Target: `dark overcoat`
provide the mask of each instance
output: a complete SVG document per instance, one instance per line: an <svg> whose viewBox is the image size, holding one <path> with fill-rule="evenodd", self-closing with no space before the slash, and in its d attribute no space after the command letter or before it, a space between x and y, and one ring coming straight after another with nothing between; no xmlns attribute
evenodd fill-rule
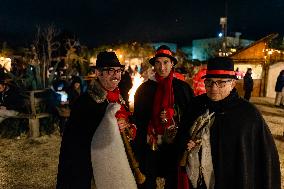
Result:
<svg viewBox="0 0 284 189"><path fill-rule="evenodd" d="M93 175L91 160L91 142L94 134L104 115L108 103L105 97L106 95L101 93L97 90L92 88L87 92L81 95L73 105L69 119L65 130L64 131L62 139L60 152L58 169L57 182L57 189L91 189L91 182Z"/></svg>
<svg viewBox="0 0 284 189"><path fill-rule="evenodd" d="M199 96L194 99L193 109L189 110L180 133L179 139L183 139L183 143L179 145L184 147L180 155L186 148L186 144L189 139L189 129L195 119L209 109L210 112L215 112L215 119L210 131L211 139L210 137L212 158L215 177L215 189L265 189L280 189L280 170L278 153L272 136L266 123L258 109L252 104L239 97L234 88L230 95L221 101L214 102L209 99L206 94Z"/></svg>
<svg viewBox="0 0 284 189"><path fill-rule="evenodd" d="M243 89L248 92L254 91L253 90L253 85L254 85L252 77L250 73L246 73L243 79L244 83L243 85Z"/></svg>
<svg viewBox="0 0 284 189"><path fill-rule="evenodd" d="M159 176L168 177L172 177L173 180L177 180L174 177L176 173L177 163L177 156L175 144L163 144L159 146L159 150L154 152L150 149L150 145L147 142L147 131L148 125L152 115L153 105L154 101L155 93L157 89L157 82L152 80L148 80L141 85L137 90L135 95L134 110L134 115L137 128L137 134L134 143L135 154L139 161L141 170L146 176L146 182L144 188L151 188L152 185L155 184L155 177ZM180 119L184 111L188 108L193 97L194 96L193 91L189 85L185 82L174 78L172 82L174 94L174 108L176 113L175 118L176 123L179 124Z"/></svg>
<svg viewBox="0 0 284 189"><path fill-rule="evenodd" d="M24 98L21 93L20 90L12 85L10 85L6 84L6 87L4 91L0 93L0 106L4 106L8 109L6 110L24 111L26 110Z"/></svg>
<svg viewBox="0 0 284 189"><path fill-rule="evenodd" d="M284 74L280 74L279 75L277 78L276 84L275 87L275 91L278 92L282 92L282 90L284 86ZM284 73L284 71L282 72Z"/></svg>

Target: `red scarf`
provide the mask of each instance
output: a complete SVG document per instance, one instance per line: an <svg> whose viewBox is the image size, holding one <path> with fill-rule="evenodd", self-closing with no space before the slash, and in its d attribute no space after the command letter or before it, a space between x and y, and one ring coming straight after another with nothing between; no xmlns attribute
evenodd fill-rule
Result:
<svg viewBox="0 0 284 189"><path fill-rule="evenodd" d="M158 83L158 86L155 94L153 108L152 116L150 122L148 126L148 134L153 137L153 136L156 138L158 134L162 134L164 133L164 129L170 126L172 118L174 114L174 107L173 109L174 103L174 94L172 85L173 75L173 71L171 71L168 77L164 78L160 76L159 76L156 72L155 77ZM162 125L161 122L160 115L162 110L166 110L167 114L168 121L166 125Z"/></svg>
<svg viewBox="0 0 284 189"><path fill-rule="evenodd" d="M120 92L119 88L117 88L112 91L110 91L104 88L107 92L107 97L106 95L107 100L111 103L116 103L114 102L121 104L120 100L119 96L120 98ZM124 106L122 104L120 110L119 109L115 115L117 119L120 118L128 119L128 117L131 113L127 111L126 110Z"/></svg>

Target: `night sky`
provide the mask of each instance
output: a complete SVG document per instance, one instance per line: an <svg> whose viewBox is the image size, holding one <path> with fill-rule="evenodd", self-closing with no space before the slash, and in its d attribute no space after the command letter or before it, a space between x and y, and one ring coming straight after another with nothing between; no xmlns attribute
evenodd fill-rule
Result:
<svg viewBox="0 0 284 189"><path fill-rule="evenodd" d="M73 34L79 38L82 44L90 46L97 46L97 45L131 41L148 42L175 42L181 45L190 44L192 39L211 37L217 36L221 29L219 19L226 14L226 0L179 0L173 1L165 0L161 1L149 0L138 1L132 0L30 0L0 0L0 42L7 41L14 44L25 45L30 44L34 37L37 24L44 28L49 24L53 24L62 31L66 31ZM235 32L242 32L241 38L256 40L272 32L277 32L284 35L284 0L227 0L228 34L231 35Z"/></svg>

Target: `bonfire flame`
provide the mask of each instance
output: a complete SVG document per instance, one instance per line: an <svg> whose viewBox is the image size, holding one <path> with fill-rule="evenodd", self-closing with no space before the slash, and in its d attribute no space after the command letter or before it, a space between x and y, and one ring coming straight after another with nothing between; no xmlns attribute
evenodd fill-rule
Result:
<svg viewBox="0 0 284 189"><path fill-rule="evenodd" d="M132 80L133 86L130 90L128 94L129 94L129 105L130 111L133 111L134 109L134 96L138 87L143 83L144 79L137 71L132 77Z"/></svg>

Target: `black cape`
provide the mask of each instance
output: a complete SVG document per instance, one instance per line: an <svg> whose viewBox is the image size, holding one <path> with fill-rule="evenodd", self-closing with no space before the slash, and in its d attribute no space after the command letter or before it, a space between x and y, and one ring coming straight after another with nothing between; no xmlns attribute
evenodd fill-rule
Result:
<svg viewBox="0 0 284 189"><path fill-rule="evenodd" d="M91 189L91 181L93 177L93 173L91 159L91 142L94 134L104 115L108 103L106 99L106 94L101 88L95 80L90 86L88 92L81 95L72 106L71 114L63 134L61 145L59 160L57 180L57 189Z"/></svg>
<svg viewBox="0 0 284 189"><path fill-rule="evenodd" d="M179 146L183 148L180 154L185 150L189 137L188 131L194 120L208 109L212 112L215 112L215 120L210 130L211 151L215 177L215 189L265 189L280 189L280 169L278 153L272 136L268 127L261 114L255 106L239 97L235 88L228 97L220 101L214 102L209 99L206 94L199 96L194 99L193 109L189 110L183 124L179 137L182 142Z"/></svg>

